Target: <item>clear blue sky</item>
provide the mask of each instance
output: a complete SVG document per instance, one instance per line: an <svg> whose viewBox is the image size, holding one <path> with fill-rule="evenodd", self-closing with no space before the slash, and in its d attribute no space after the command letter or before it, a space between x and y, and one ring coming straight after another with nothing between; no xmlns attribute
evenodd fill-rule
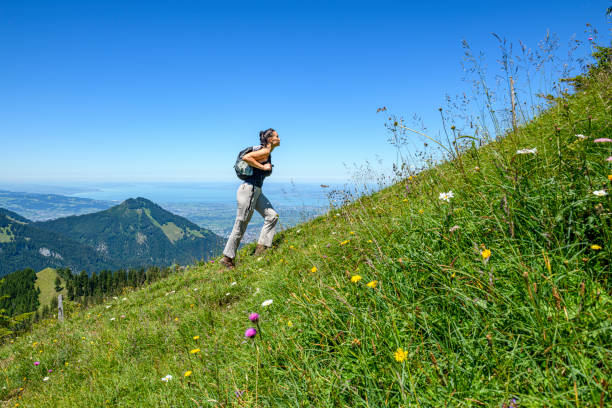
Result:
<svg viewBox="0 0 612 408"><path fill-rule="evenodd" d="M395 113L410 116L417 113L434 129L439 121L437 108L443 103L445 94L462 91L462 38L468 40L473 48L496 56L497 44L491 31L535 47L549 29L565 43L572 34L586 41L585 23L594 24L605 44L610 36L605 10L612 2L603 0L415 2L366 1L249 2L163 1L3 1L0 5L0 182L125 181L197 181L234 179L232 164L239 149L257 142L258 131L272 126L280 132L281 146L274 153L276 180L325 181L347 179L346 164L382 161L388 169L396 155L388 144L384 117L375 111L384 104Z"/></svg>

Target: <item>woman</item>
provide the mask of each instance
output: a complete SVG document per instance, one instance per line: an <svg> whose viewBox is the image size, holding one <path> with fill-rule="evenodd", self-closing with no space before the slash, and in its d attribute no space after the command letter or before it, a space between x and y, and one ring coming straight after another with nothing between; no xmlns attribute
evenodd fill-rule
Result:
<svg viewBox="0 0 612 408"><path fill-rule="evenodd" d="M224 257L219 261L226 267L233 269L236 252L254 210L258 211L265 219L255 252L258 256L271 246L275 231L278 215L269 201L261 191L264 179L272 173L271 153L280 143L280 138L273 128L260 132L260 145L251 152L244 155L242 159L253 168L253 174L246 179L240 186L237 193L238 209L234 226L223 252Z"/></svg>

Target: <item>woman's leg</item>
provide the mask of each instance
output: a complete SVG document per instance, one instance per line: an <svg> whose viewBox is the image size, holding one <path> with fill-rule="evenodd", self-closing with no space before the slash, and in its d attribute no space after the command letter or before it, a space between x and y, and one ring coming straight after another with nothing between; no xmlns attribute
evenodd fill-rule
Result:
<svg viewBox="0 0 612 408"><path fill-rule="evenodd" d="M236 255L236 252L244 233L253 213L254 208L253 204L257 201L262 189L254 187L252 184L246 183L242 183L237 192L237 196L238 206L236 220L229 238L224 249L223 254L229 258L234 259Z"/></svg>
<svg viewBox="0 0 612 408"><path fill-rule="evenodd" d="M272 205L265 195L261 192L256 202L255 208L264 218L264 223L257 243L266 247L271 247L274 235L275 235L275 229L278 219L278 213L273 209Z"/></svg>

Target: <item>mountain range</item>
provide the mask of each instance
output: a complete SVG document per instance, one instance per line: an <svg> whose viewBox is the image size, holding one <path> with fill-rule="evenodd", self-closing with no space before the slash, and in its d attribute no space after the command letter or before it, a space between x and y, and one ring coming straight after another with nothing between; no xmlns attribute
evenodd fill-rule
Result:
<svg viewBox="0 0 612 408"><path fill-rule="evenodd" d="M12 211L0 208L0 276L27 267L39 270L48 267L67 267L74 271L85 270L89 273L106 269L116 269L154 265L161 266L192 263L201 259L207 259L221 252L224 239L209 230L200 227L186 219L171 213L147 199L139 197L135 199L129 199L120 204L103 211L83 215L64 217L48 221L33 222Z"/></svg>

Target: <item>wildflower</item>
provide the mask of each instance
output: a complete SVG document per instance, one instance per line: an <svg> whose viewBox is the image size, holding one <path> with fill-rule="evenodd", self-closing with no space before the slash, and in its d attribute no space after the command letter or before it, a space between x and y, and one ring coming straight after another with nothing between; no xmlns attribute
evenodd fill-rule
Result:
<svg viewBox="0 0 612 408"><path fill-rule="evenodd" d="M126 317L126 315L122 315L119 317L124 318Z"/></svg>
<svg viewBox="0 0 612 408"><path fill-rule="evenodd" d="M253 338L256 335L257 331L256 329L251 327L252 328L248 328L245 332L245 337L249 338Z"/></svg>
<svg viewBox="0 0 612 408"><path fill-rule="evenodd" d="M290 321L288 321L287 324L288 327L293 327L293 323Z"/></svg>
<svg viewBox="0 0 612 408"><path fill-rule="evenodd" d="M48 369L48 371L50 374L53 370L52 369Z"/></svg>
<svg viewBox="0 0 612 408"><path fill-rule="evenodd" d="M597 191L593 191L593 194L599 197L608 195L608 193L604 190L595 190Z"/></svg>
<svg viewBox="0 0 612 408"><path fill-rule="evenodd" d="M355 275L351 277L351 282L355 283L359 282L362 278L360 275Z"/></svg>
<svg viewBox="0 0 612 408"><path fill-rule="evenodd" d="M453 191L450 191L446 193L440 193L439 198L441 200L443 200L447 202L450 202L450 198L453 198L454 196L452 192ZM419 213L422 213L421 210L419 210Z"/></svg>
<svg viewBox="0 0 612 408"><path fill-rule="evenodd" d="M594 140L595 143L612 143L612 139L608 138L599 138Z"/></svg>
<svg viewBox="0 0 612 408"><path fill-rule="evenodd" d="M39 361L35 361L34 364L36 366L40 365L40 362Z"/></svg>
<svg viewBox="0 0 612 408"><path fill-rule="evenodd" d="M367 286L371 288L375 288L378 282L377 280L372 280L374 281L370 281L366 286Z"/></svg>
<svg viewBox="0 0 612 408"><path fill-rule="evenodd" d="M491 251L488 249L483 249L485 250L481 251L481 255L483 259L487 260L489 259L491 255Z"/></svg>
<svg viewBox="0 0 612 408"><path fill-rule="evenodd" d="M174 320L177 321L180 319L177 317L176 316Z"/></svg>
<svg viewBox="0 0 612 408"><path fill-rule="evenodd" d="M50 377L48 376L47 376L43 378L43 381L48 381Z"/></svg>
<svg viewBox="0 0 612 408"><path fill-rule="evenodd" d="M408 352L403 350L400 346L394 354L395 360L398 362L402 362L406 360L408 356Z"/></svg>
<svg viewBox="0 0 612 408"><path fill-rule="evenodd" d="M454 226L449 229L449 233L450 231L451 233L459 229L460 227L457 225Z"/></svg>
<svg viewBox="0 0 612 408"><path fill-rule="evenodd" d="M259 318L260 317L258 313L251 313L248 318L252 322L257 322Z"/></svg>
<svg viewBox="0 0 612 408"><path fill-rule="evenodd" d="M167 375L161 379L162 381L167 382L172 379L172 375Z"/></svg>
<svg viewBox="0 0 612 408"><path fill-rule="evenodd" d="M594 244L589 247L593 250L600 250L603 248L600 245Z"/></svg>
<svg viewBox="0 0 612 408"><path fill-rule="evenodd" d="M531 149L520 149L516 151L516 154L536 154L537 152L537 148L533 148Z"/></svg>
<svg viewBox="0 0 612 408"><path fill-rule="evenodd" d="M184 377L189 377L192 373L193 372L189 370L184 373Z"/></svg>
<svg viewBox="0 0 612 408"><path fill-rule="evenodd" d="M238 283L235 281L233 282L229 285L234 286Z"/></svg>
<svg viewBox="0 0 612 408"><path fill-rule="evenodd" d="M588 137L582 134L576 134L575 136L579 139L583 140L587 138Z"/></svg>
<svg viewBox="0 0 612 408"><path fill-rule="evenodd" d="M371 243L372 243L374 242L370 239L366 242Z"/></svg>
<svg viewBox="0 0 612 408"><path fill-rule="evenodd" d="M198 340L200 338L199 335L195 335L197 336L193 336L194 341L195 340Z"/></svg>
<svg viewBox="0 0 612 408"><path fill-rule="evenodd" d="M263 307L266 307L272 304L273 302L273 300L271 299L264 301L262 304Z"/></svg>
<svg viewBox="0 0 612 408"><path fill-rule="evenodd" d="M355 234L355 232L354 231L350 231L350 234Z"/></svg>
<svg viewBox="0 0 612 408"><path fill-rule="evenodd" d="M316 266L313 266L310 271L313 273L317 271L317 270Z"/></svg>
<svg viewBox="0 0 612 408"><path fill-rule="evenodd" d="M240 399L245 392L244 390L240 391L242 390L236 390L235 393L236 398L239 398Z"/></svg>
<svg viewBox="0 0 612 408"><path fill-rule="evenodd" d="M115 319L117 318L113 317L109 319L112 321L117 320Z"/></svg>
<svg viewBox="0 0 612 408"><path fill-rule="evenodd" d="M351 241L350 240L346 240L344 241L343 241L339 244L342 246L347 244Z"/></svg>
<svg viewBox="0 0 612 408"><path fill-rule="evenodd" d="M418 212L419 214L423 214L424 212L424 210L423 209L419 209Z"/></svg>
<svg viewBox="0 0 612 408"><path fill-rule="evenodd" d="M480 169L480 167L479 166L475 166L474 169L474 171L479 171Z"/></svg>
<svg viewBox="0 0 612 408"><path fill-rule="evenodd" d="M612 174L611 174L607 176L608 180L611 181L612 181Z"/></svg>
<svg viewBox="0 0 612 408"><path fill-rule="evenodd" d="M408 202L410 200L406 199L401 200L404 202Z"/></svg>
<svg viewBox="0 0 612 408"><path fill-rule="evenodd" d="M612 156L609 156L606 160L606 161L611 162L612 162Z"/></svg>
<svg viewBox="0 0 612 408"><path fill-rule="evenodd" d="M195 348L195 349L190 350L190 354L194 354L199 352L200 350L199 348Z"/></svg>

